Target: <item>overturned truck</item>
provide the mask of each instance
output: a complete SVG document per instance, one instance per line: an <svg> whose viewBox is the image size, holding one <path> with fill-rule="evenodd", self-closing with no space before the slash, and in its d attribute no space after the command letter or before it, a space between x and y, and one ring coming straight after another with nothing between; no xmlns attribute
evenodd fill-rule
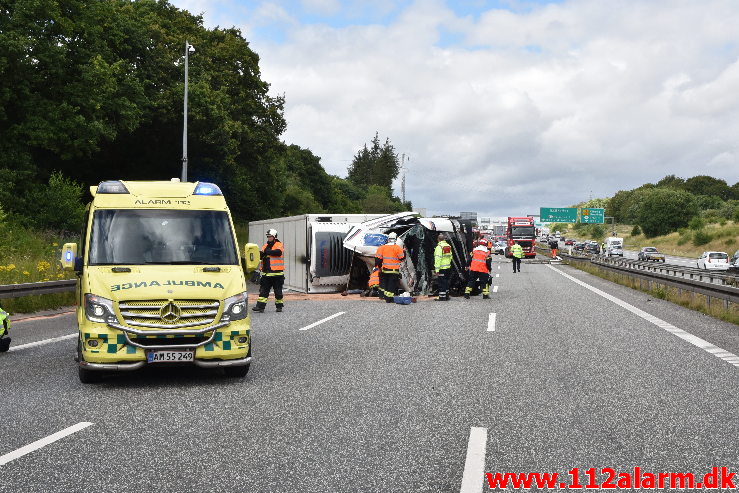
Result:
<svg viewBox="0 0 739 493"><path fill-rule="evenodd" d="M401 266L402 288L414 295L425 294L432 295L439 290L432 275L434 270L434 251L439 233L443 233L451 246L453 255L449 290L452 295L462 295L468 278L466 268L475 234L472 221L448 218L420 218L414 213L406 212L372 219L352 227L344 239L343 246L354 253L349 275L348 289L362 289L366 287L370 272L375 263L375 254L378 247L387 242L387 235L394 231L398 236L398 244L404 248L407 257Z"/></svg>

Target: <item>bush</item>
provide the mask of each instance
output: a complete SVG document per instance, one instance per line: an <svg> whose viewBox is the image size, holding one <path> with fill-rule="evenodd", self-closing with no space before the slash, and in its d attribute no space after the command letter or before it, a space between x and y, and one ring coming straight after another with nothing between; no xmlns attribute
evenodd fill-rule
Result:
<svg viewBox="0 0 739 493"><path fill-rule="evenodd" d="M702 230L695 231L693 238L693 245L698 246L704 245L708 243L713 239L712 235Z"/></svg>
<svg viewBox="0 0 739 493"><path fill-rule="evenodd" d="M705 224L702 218L698 216L695 216L689 221L688 225L689 229L696 231L700 230L704 228Z"/></svg>
<svg viewBox="0 0 739 493"><path fill-rule="evenodd" d="M737 208L734 212L732 217L733 221L739 223L739 208Z"/></svg>
<svg viewBox="0 0 739 493"><path fill-rule="evenodd" d="M631 236L637 236L641 234L641 230L639 226L638 225L634 225L631 232Z"/></svg>
<svg viewBox="0 0 739 493"><path fill-rule="evenodd" d="M29 195L27 206L29 214L22 217L23 222L35 228L58 231L75 232L82 228L85 207L82 202L83 186L63 176L61 172L54 172L49 179L48 185L35 188Z"/></svg>

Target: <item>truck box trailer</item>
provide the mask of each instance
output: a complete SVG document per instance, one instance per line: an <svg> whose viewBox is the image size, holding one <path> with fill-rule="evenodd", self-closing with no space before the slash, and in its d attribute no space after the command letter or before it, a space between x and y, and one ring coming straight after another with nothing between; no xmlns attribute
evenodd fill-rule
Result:
<svg viewBox="0 0 739 493"><path fill-rule="evenodd" d="M257 244L261 247L265 242L266 230L273 228L278 231L278 239L284 244L285 279L284 288L303 293L329 293L342 291L348 282L353 254L343 247L343 240L353 225L375 218L385 216L382 214L305 214L294 216L249 222L249 241Z"/></svg>

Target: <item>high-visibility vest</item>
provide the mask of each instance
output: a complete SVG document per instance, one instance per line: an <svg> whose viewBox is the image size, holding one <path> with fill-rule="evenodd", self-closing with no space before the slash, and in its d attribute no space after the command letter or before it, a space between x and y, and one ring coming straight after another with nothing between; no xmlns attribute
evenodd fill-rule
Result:
<svg viewBox="0 0 739 493"><path fill-rule="evenodd" d="M373 269L373 271L371 272L369 280L368 285L370 288L374 286L376 286L380 284L379 276L380 272L379 269Z"/></svg>
<svg viewBox="0 0 739 493"><path fill-rule="evenodd" d="M523 255L523 249L520 245L516 243L510 247L511 255L517 258L521 258Z"/></svg>
<svg viewBox="0 0 739 493"><path fill-rule="evenodd" d="M271 248L273 250L279 249L282 253L278 256L265 256L262 262L263 266L262 270L268 272L284 272L284 246L279 240L275 240L275 241ZM261 249L264 253L268 246L268 243L265 243ZM264 260L268 260L267 264ZM268 267L264 266L268 265Z"/></svg>
<svg viewBox="0 0 739 493"><path fill-rule="evenodd" d="M470 266L471 271L488 273L487 265L486 261L487 261L489 255L487 250L475 248L472 252L472 258Z"/></svg>
<svg viewBox="0 0 739 493"><path fill-rule="evenodd" d="M449 269L451 267L452 259L452 250L450 245L446 241L442 240L437 245L434 252L434 270L438 271L443 270Z"/></svg>
<svg viewBox="0 0 739 493"><path fill-rule="evenodd" d="M386 244L377 248L376 257L382 259L382 267L383 271L388 270L399 270L400 268L401 261L404 257L403 248L396 244Z"/></svg>

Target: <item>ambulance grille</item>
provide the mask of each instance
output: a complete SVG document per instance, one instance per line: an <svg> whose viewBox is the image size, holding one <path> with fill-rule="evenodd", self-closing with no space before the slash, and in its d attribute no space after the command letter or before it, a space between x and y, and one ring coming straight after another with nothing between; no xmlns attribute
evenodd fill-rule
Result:
<svg viewBox="0 0 739 493"><path fill-rule="evenodd" d="M179 329L206 326L214 322L219 311L220 302L216 300L146 300L142 301L127 301L119 303L119 310L125 324L132 327L139 327L157 329Z"/></svg>

